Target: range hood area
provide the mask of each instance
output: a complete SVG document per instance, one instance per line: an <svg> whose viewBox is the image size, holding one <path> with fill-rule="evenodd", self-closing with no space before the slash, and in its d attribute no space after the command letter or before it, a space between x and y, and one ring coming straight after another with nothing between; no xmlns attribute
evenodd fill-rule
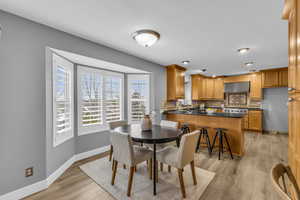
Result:
<svg viewBox="0 0 300 200"><path fill-rule="evenodd" d="M250 82L248 81L246 82L237 82L229 83L225 83L224 88L224 92L227 93L248 93L250 90Z"/></svg>

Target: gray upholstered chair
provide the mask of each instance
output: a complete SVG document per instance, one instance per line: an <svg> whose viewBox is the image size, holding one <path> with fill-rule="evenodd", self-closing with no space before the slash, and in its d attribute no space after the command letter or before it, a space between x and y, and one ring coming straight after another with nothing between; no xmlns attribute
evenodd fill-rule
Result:
<svg viewBox="0 0 300 200"><path fill-rule="evenodd" d="M134 146L132 145L132 141L130 136L126 134L116 133L118 132L112 132L111 135L111 140L113 147L114 151L113 160L113 170L111 184L114 185L117 169L118 163L121 163L125 165L129 166L130 169L128 183L127 196L130 196L131 192L132 183L133 177L135 170L135 166L140 163L146 161L150 161L152 157L152 151L151 151L146 148L138 146Z"/></svg>
<svg viewBox="0 0 300 200"><path fill-rule="evenodd" d="M271 181L276 191L283 200L300 200L300 192L294 176L293 175L291 169L287 166L286 166L281 163L279 163L272 167L271 172ZM290 186L289 188L287 187Z"/></svg>
<svg viewBox="0 0 300 200"><path fill-rule="evenodd" d="M129 124L126 122L128 121L123 120L121 121L110 122L109 125L110 130L112 133L112 130L116 128L121 126ZM113 145L110 145L109 160L110 161L111 161L113 153Z"/></svg>
<svg viewBox="0 0 300 200"><path fill-rule="evenodd" d="M197 142L199 135L199 130L196 131L183 135L180 142L180 146L181 147L177 148L173 146L170 146L166 148L161 151L157 152L157 160L162 163L166 164L173 167L177 168L181 189L182 195L184 199L186 196L185 188L184 184L183 175L183 168L188 164L190 164L194 183L195 186L197 183L195 172L194 163L194 155Z"/></svg>

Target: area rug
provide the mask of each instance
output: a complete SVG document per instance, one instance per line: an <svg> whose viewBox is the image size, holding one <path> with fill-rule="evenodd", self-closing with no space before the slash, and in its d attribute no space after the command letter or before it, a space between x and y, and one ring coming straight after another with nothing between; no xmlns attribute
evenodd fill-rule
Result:
<svg viewBox="0 0 300 200"><path fill-rule="evenodd" d="M159 178L156 186L157 190L157 195L153 197L153 182L149 178L147 170L146 163L139 164L133 178L133 183L131 193L131 198L126 197L129 169L123 169L121 164L118 168L115 181L115 185L111 186L111 179L112 171L111 162L109 162L107 158L103 158L85 164L80 166L80 169L92 179L101 187L118 200L134 199L135 200L157 200L155 199L164 200L182 199L178 177L177 170L173 168L171 173L167 172L166 165L163 172L159 171ZM193 181L191 173L190 166L186 166L184 169L184 179L187 198L185 199L198 200L215 176L215 173L196 167L195 170L198 184L193 186Z"/></svg>

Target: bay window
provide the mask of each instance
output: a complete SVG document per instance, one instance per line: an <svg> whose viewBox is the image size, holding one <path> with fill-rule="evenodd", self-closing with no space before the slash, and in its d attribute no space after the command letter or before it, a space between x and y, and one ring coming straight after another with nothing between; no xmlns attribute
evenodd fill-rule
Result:
<svg viewBox="0 0 300 200"><path fill-rule="evenodd" d="M135 74L131 74L133 75L128 75L128 119L129 123L133 124L134 123L139 123L145 114L150 114L150 79L149 75Z"/></svg>
<svg viewBox="0 0 300 200"><path fill-rule="evenodd" d="M73 105L74 100L73 87L74 89L73 82L73 69L74 67L72 63L65 59L53 53L52 65L52 69L53 85L52 83L53 91L53 145L56 146L66 141L74 136L73 124L73 120L74 110L73 111L74 103Z"/></svg>
<svg viewBox="0 0 300 200"><path fill-rule="evenodd" d="M111 72L103 70L86 67L78 66L77 89L78 87L78 134L81 135L107 130L108 130L108 123L114 121L123 120L123 87L124 75L119 73Z"/></svg>

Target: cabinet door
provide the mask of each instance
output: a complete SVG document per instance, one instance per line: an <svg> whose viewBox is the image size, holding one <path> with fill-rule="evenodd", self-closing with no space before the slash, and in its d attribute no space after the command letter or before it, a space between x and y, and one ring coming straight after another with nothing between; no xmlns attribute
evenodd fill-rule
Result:
<svg viewBox="0 0 300 200"><path fill-rule="evenodd" d="M174 68L167 68L167 100L176 100L176 72Z"/></svg>
<svg viewBox="0 0 300 200"><path fill-rule="evenodd" d="M266 88L277 87L278 85L278 71L274 70L275 71L271 70L273 71L267 71L263 72L263 87Z"/></svg>
<svg viewBox="0 0 300 200"><path fill-rule="evenodd" d="M253 99L262 99L262 77L261 73L254 73L249 76L251 76L250 81L250 98Z"/></svg>
<svg viewBox="0 0 300 200"><path fill-rule="evenodd" d="M257 131L262 131L262 111L253 110L249 110L248 114L249 120L249 129Z"/></svg>
<svg viewBox="0 0 300 200"><path fill-rule="evenodd" d="M217 99L224 99L224 82L222 78L217 78L215 79L214 80L214 98Z"/></svg>
<svg viewBox="0 0 300 200"><path fill-rule="evenodd" d="M214 79L209 78L207 79L206 80L206 98L211 99L215 98L214 97Z"/></svg>
<svg viewBox="0 0 300 200"><path fill-rule="evenodd" d="M249 125L248 114L244 116L244 129L249 129Z"/></svg>
<svg viewBox="0 0 300 200"><path fill-rule="evenodd" d="M178 69L174 70L176 71L176 97L178 99L184 98L184 94L185 96L184 91L184 71Z"/></svg>
<svg viewBox="0 0 300 200"><path fill-rule="evenodd" d="M288 156L289 164L291 168L293 173L296 177L298 184L300 184L300 122L299 124L300 118L300 94L298 93L296 94L290 95L289 100L288 106L289 124L289 132L288 145L289 149L288 152Z"/></svg>
<svg viewBox="0 0 300 200"><path fill-rule="evenodd" d="M192 91L191 90L192 96L192 100L199 100L200 98L200 87L201 89L200 81L200 77L196 75L192 75L191 77Z"/></svg>
<svg viewBox="0 0 300 200"><path fill-rule="evenodd" d="M288 85L288 70L286 69L282 69L284 70L280 70L279 73L279 87L287 87Z"/></svg>

